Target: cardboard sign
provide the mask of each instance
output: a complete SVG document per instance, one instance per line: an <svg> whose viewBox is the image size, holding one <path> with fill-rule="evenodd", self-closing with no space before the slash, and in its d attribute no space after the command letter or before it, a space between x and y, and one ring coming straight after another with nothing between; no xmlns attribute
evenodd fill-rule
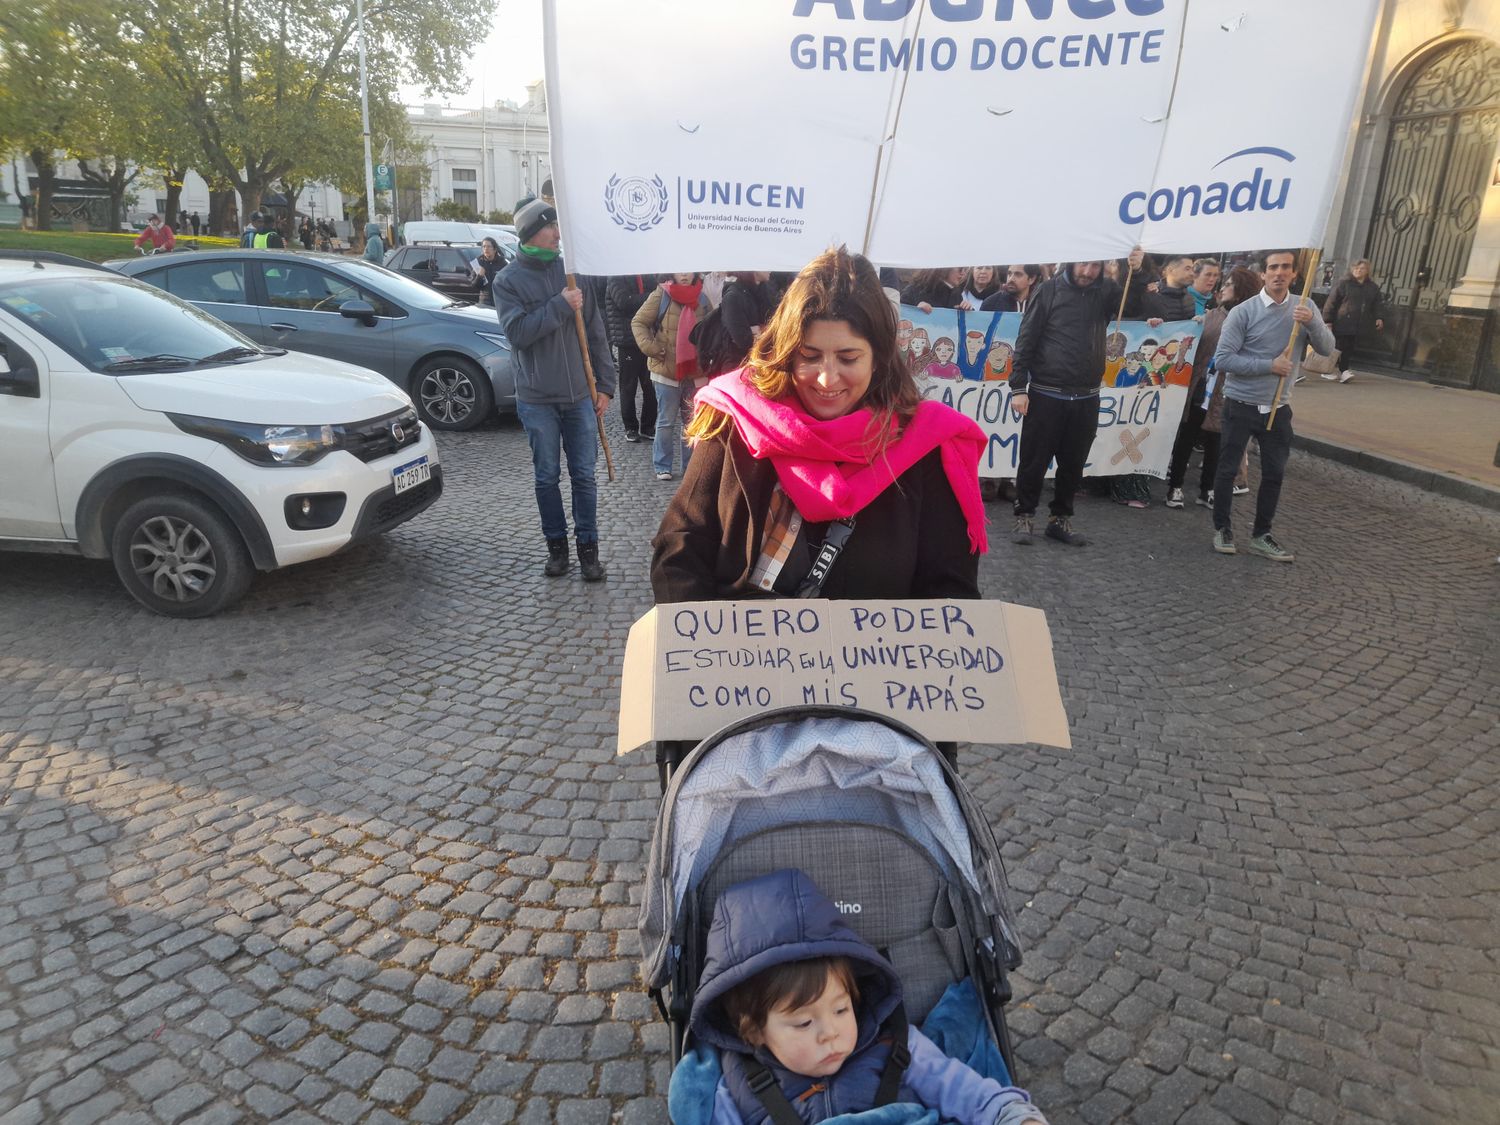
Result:
<svg viewBox="0 0 1500 1125"><path fill-rule="evenodd" d="M1045 616L1040 609L992 601L850 601L761 599L757 600L678 603L655 607L632 626L625 653L618 746L622 755L655 740L699 740L732 721L784 706L840 704L891 715L934 740L1071 746Z"/></svg>

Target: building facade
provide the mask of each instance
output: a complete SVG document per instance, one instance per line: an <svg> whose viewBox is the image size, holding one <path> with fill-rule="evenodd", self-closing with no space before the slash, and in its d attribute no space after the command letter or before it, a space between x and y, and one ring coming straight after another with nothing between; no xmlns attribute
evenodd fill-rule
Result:
<svg viewBox="0 0 1500 1125"><path fill-rule="evenodd" d="M1325 253L1342 271L1352 259L1371 258L1373 276L1383 285L1388 309L1384 332L1363 344L1359 357L1375 364L1450 385L1500 392L1500 117L1500 1L1481 0L1385 0L1373 42L1370 76L1358 121L1346 180L1335 204Z"/></svg>
<svg viewBox="0 0 1500 1125"><path fill-rule="evenodd" d="M529 194L538 194L543 183L551 177L550 142L544 86L540 81L528 87L529 95L525 104L501 103L479 109L448 109L432 105L407 109L412 130L425 142L428 185L418 193L397 184L402 221L433 217L433 209L441 199L466 205L483 216L492 211L513 211L518 200Z"/></svg>

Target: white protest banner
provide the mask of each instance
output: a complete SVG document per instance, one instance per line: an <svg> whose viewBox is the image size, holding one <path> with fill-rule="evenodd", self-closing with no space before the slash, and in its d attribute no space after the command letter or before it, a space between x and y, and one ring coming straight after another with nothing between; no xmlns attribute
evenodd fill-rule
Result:
<svg viewBox="0 0 1500 1125"><path fill-rule="evenodd" d="M655 607L633 625L626 645L617 750L623 754L656 740L699 740L731 721L783 706L838 705L857 707L898 718L931 739L991 743L1032 742L1066 748L1070 745L1045 616L1039 609L991 601L852 601L758 599L743 601L677 603Z"/></svg>
<svg viewBox="0 0 1500 1125"><path fill-rule="evenodd" d="M1320 245L1366 63L1377 0L955 0L789 0L752 4L704 4L697 0L546 0L546 51L553 166L570 266L589 273L799 267L829 244L843 242L887 265L1074 260L1121 256L1136 242L1151 250ZM641 60L672 59L669 77L640 83ZM1230 75L1243 77L1249 93L1228 103L1216 95ZM1316 74L1318 99L1302 98L1297 83L1268 77Z"/></svg>
<svg viewBox="0 0 1500 1125"><path fill-rule="evenodd" d="M1121 321L1107 334L1105 367L1099 401L1099 427L1084 471L1089 477L1141 473L1165 480L1177 429L1186 403L1200 325L1193 321L1165 322L1155 326L1142 321ZM1019 462L1021 419L1012 408L1008 383L1020 314L934 309L930 314L905 304L901 306L897 340L924 397L950 405L978 423L989 440L980 465L981 477L1014 478Z"/></svg>

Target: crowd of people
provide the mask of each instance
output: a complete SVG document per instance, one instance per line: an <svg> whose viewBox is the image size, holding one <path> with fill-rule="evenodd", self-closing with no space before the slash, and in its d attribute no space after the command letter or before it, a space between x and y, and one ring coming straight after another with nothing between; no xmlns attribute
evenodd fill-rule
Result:
<svg viewBox="0 0 1500 1125"><path fill-rule="evenodd" d="M556 209L537 199L516 215L522 254L493 280L494 300L523 370L517 398L531 444L550 576L568 571L568 527L560 497L560 448L565 450L574 502L573 530L586 580L601 579L593 476L599 419L616 396L627 443L650 442L656 479L679 482L656 539L652 581L660 600L798 593L811 578L838 597L978 597L976 546L986 543L982 501L1002 491L977 477L985 440L975 424L921 395L922 382L934 379L1004 380L1021 427L1010 539L1023 547L1043 538L1078 547L1087 541L1073 523L1104 386L1184 385L1189 393L1168 466L1166 507L1182 510L1191 455L1202 449L1195 502L1213 513L1213 551L1236 554L1232 499L1248 493L1248 444L1260 446L1260 480L1247 552L1280 563L1296 558L1272 533L1293 432L1290 398L1305 353L1329 357L1327 378L1347 381L1349 348L1383 328L1383 303L1367 262L1356 262L1319 310L1291 293L1299 255L1289 249L1225 258L1172 255L1156 261L1138 249L1121 260L920 270L904 280L842 250L826 252L795 277L754 271L584 278L573 288L556 256ZM1021 314L1014 346L972 331L977 340L930 339L899 307ZM1110 326L1121 319L1198 324L1197 346L1189 361L1187 340L1128 345ZM1149 477L1128 473L1092 482L1122 504L1148 505ZM1045 524L1038 524L1047 473L1056 464ZM843 552L857 517L865 550Z"/></svg>

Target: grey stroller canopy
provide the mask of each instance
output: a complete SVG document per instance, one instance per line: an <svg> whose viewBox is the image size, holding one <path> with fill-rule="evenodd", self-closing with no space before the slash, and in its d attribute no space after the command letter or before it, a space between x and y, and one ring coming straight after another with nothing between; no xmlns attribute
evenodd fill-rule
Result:
<svg viewBox="0 0 1500 1125"><path fill-rule="evenodd" d="M985 971L985 961L996 961L993 976L1019 965L1020 953L1001 856L987 822L974 800L929 741L892 719L850 708L786 708L733 724L701 743L676 772L659 811L649 858L640 921L644 982L653 993L694 987L701 940L718 893L735 882L784 867L801 867L831 897L865 939L888 954L901 973L914 1019L919 1019L952 980Z"/></svg>

